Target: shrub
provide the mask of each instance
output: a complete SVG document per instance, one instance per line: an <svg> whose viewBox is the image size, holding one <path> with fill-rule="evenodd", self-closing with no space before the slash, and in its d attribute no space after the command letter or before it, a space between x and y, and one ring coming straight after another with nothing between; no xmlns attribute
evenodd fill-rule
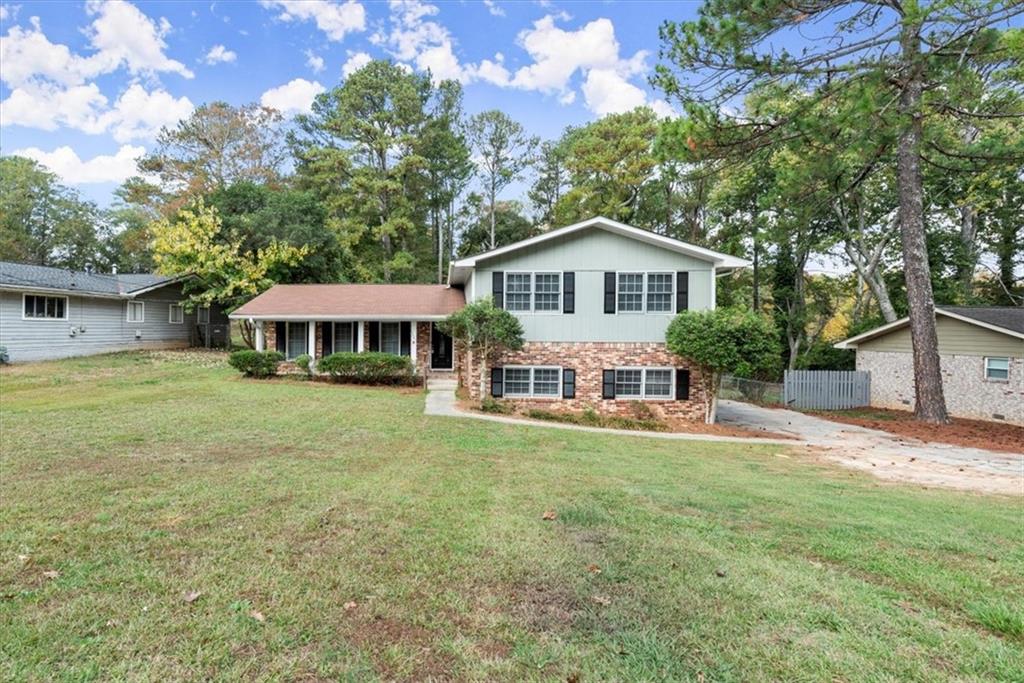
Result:
<svg viewBox="0 0 1024 683"><path fill-rule="evenodd" d="M305 374L307 378L312 377L312 371L311 367L312 357L308 354L302 354L295 359L295 363Z"/></svg>
<svg viewBox="0 0 1024 683"><path fill-rule="evenodd" d="M0 346L0 365L7 364L9 363L9 355L6 346Z"/></svg>
<svg viewBox="0 0 1024 683"><path fill-rule="evenodd" d="M228 361L230 365L247 376L261 378L276 375L280 362L284 360L283 354L275 351L266 351L262 352L251 350L242 350L231 353Z"/></svg>
<svg viewBox="0 0 1024 683"><path fill-rule="evenodd" d="M413 372L409 357L386 353L374 352L357 353L349 352L339 352L327 356L320 360L317 367L320 372L329 374L332 380L365 384L406 385L414 385L420 380Z"/></svg>
<svg viewBox="0 0 1024 683"><path fill-rule="evenodd" d="M539 420L605 428L639 431L654 431L663 432L669 429L667 424L656 419L640 419L611 415L607 416L599 415L591 409L582 413L560 412L538 409L529 409L526 413L527 417Z"/></svg>
<svg viewBox="0 0 1024 683"><path fill-rule="evenodd" d="M509 414L514 412L514 407L496 400L489 396L485 396L481 403L481 409L483 412L500 414Z"/></svg>

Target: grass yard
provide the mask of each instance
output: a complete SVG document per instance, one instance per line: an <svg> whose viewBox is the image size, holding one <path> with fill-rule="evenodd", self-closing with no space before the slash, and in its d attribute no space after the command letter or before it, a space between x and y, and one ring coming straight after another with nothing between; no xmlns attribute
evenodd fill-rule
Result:
<svg viewBox="0 0 1024 683"><path fill-rule="evenodd" d="M422 393L299 382L242 380L214 354L124 354L3 369L0 373L0 501L0 680L621 680L865 680L1024 680L1024 514L1020 500L892 485L770 446L675 442L422 416Z"/></svg>

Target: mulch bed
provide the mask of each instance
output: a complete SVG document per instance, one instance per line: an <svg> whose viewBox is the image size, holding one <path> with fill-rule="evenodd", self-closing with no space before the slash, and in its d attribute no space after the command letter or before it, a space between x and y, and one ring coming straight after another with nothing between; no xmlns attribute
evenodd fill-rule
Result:
<svg viewBox="0 0 1024 683"><path fill-rule="evenodd" d="M857 425L927 442L932 442L1015 453L1024 453L1024 427L1005 423L952 417L952 423L945 425L937 425L916 421L912 412L873 408L861 411L807 411L833 421Z"/></svg>

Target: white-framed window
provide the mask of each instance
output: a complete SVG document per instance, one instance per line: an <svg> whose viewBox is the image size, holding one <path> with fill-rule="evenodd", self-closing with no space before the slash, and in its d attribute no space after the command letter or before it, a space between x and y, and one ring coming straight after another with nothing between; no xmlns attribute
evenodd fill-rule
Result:
<svg viewBox="0 0 1024 683"><path fill-rule="evenodd" d="M557 313L562 310L562 272L510 272L505 274L505 306L506 310L517 312L532 312Z"/></svg>
<svg viewBox="0 0 1024 683"><path fill-rule="evenodd" d="M617 313L671 313L675 310L673 304L674 288L674 274L670 272L617 272L616 293Z"/></svg>
<svg viewBox="0 0 1024 683"><path fill-rule="evenodd" d="M36 319L66 320L68 316L68 298L64 296L52 296L23 294L23 320Z"/></svg>
<svg viewBox="0 0 1024 683"><path fill-rule="evenodd" d="M1004 381L1009 379L1009 357L985 357L985 378L989 380Z"/></svg>
<svg viewBox="0 0 1024 683"><path fill-rule="evenodd" d="M400 322L380 322L380 352L400 355L401 351L401 341L400 337L401 331L401 326Z"/></svg>
<svg viewBox="0 0 1024 683"><path fill-rule="evenodd" d="M127 304L127 322L134 323L143 323L145 319L145 303L141 301L129 301Z"/></svg>
<svg viewBox="0 0 1024 683"><path fill-rule="evenodd" d="M169 305L168 322L172 324L183 324L184 318L183 305L173 303Z"/></svg>
<svg viewBox="0 0 1024 683"><path fill-rule="evenodd" d="M557 366L505 366L504 371L504 395L510 397L528 397L557 398L560 392L562 368Z"/></svg>
<svg viewBox="0 0 1024 683"><path fill-rule="evenodd" d="M288 322L286 325L286 342L285 347L287 360L293 360L299 356L308 353L307 349L308 339L308 331L306 322Z"/></svg>
<svg viewBox="0 0 1024 683"><path fill-rule="evenodd" d="M615 368L615 398L673 399L673 393L674 368L649 367Z"/></svg>
<svg viewBox="0 0 1024 683"><path fill-rule="evenodd" d="M334 322L333 352L355 352L355 337L353 327L355 323L351 322Z"/></svg>
<svg viewBox="0 0 1024 683"><path fill-rule="evenodd" d="M208 324L209 322L210 309L209 306L204 306L197 309L197 324Z"/></svg>

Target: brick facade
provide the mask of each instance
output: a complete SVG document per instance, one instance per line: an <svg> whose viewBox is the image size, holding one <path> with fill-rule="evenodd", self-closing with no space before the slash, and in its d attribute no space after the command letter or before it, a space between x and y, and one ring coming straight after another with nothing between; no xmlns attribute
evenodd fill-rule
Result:
<svg viewBox="0 0 1024 683"><path fill-rule="evenodd" d="M641 342L624 343L590 342L529 342L519 351L505 353L492 367L508 365L539 365L558 366L576 371L576 399L549 398L502 398L501 400L523 408L534 407L543 409L581 411L588 408L603 414L631 415L636 409L638 401L647 406L657 417L676 417L697 420L704 419L704 403L700 373L692 364L667 350L665 344ZM619 367L661 367L684 368L690 370L689 400L665 400L628 398L602 399L602 371ZM473 363L473 377L464 378L471 398L479 401L479 368ZM490 376L485 380L485 391L490 392Z"/></svg>

